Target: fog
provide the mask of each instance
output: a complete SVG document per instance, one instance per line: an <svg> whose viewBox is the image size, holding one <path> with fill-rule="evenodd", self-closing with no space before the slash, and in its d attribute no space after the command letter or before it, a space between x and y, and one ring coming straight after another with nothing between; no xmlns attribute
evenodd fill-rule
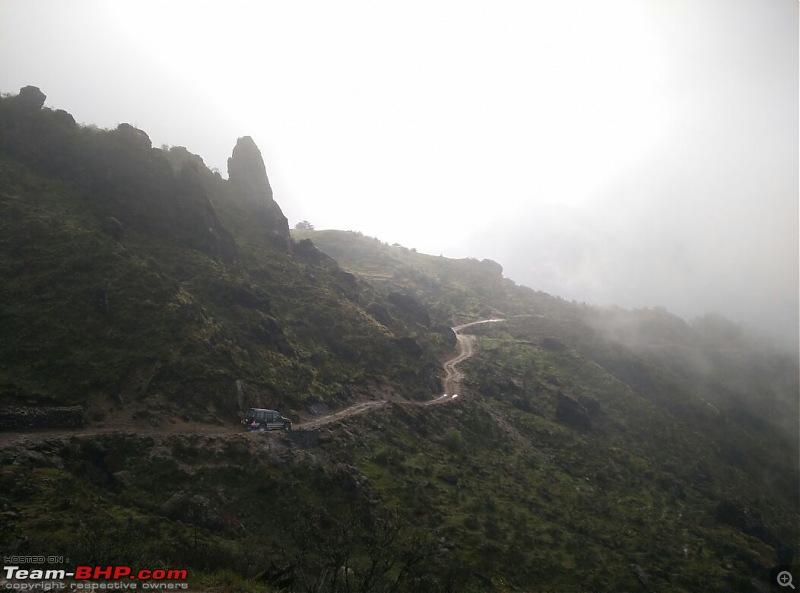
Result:
<svg viewBox="0 0 800 593"><path fill-rule="evenodd" d="M654 0L487 2L293 2L5 0L0 4L0 91L14 93L30 83L48 94L47 106L69 110L78 121L109 128L126 121L146 131L155 144L183 145L225 174L225 163L238 136L252 135L264 155L276 198L292 224L306 219L317 227L358 231L436 255L495 259L515 282L578 301L634 307L663 306L689 320L711 309L797 346L798 332L798 4L793 0Z"/></svg>

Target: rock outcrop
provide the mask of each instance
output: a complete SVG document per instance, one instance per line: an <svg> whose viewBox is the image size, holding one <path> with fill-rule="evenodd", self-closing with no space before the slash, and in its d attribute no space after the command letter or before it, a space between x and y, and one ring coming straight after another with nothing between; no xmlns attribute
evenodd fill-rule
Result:
<svg viewBox="0 0 800 593"><path fill-rule="evenodd" d="M185 161L177 178L178 186L173 198L176 204L178 224L187 230L190 244L195 248L217 259L225 261L232 261L238 258L238 249L234 238L222 223L215 208L204 179L208 171L192 160Z"/></svg>
<svg viewBox="0 0 800 593"><path fill-rule="evenodd" d="M413 297L407 294L397 292L393 292L388 295L388 299L396 308L416 322L424 327L429 328L431 324L430 315L427 309Z"/></svg>
<svg viewBox="0 0 800 593"><path fill-rule="evenodd" d="M576 399L559 391L557 398L556 419L559 421L570 426L584 430L591 430L592 426L592 422L591 417L587 409Z"/></svg>
<svg viewBox="0 0 800 593"><path fill-rule="evenodd" d="M21 112L30 113L34 113L40 110L43 106L47 96L37 87L33 86L26 86L21 88L19 93L15 99L15 103Z"/></svg>
<svg viewBox="0 0 800 593"><path fill-rule="evenodd" d="M338 266L335 260L318 249L310 239L302 239L294 243L293 249L293 253L295 257L316 265L325 265L332 268Z"/></svg>
<svg viewBox="0 0 800 593"><path fill-rule="evenodd" d="M287 219L273 197L273 193L267 176L264 162L260 151L251 137L246 136L239 138L228 161L228 169L229 181L237 194L242 200L255 207L262 225L272 243L287 250L291 250L291 243L290 232Z"/></svg>

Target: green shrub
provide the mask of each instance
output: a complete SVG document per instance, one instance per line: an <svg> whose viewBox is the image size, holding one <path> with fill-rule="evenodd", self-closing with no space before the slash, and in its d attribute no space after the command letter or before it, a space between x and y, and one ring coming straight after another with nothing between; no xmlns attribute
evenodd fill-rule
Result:
<svg viewBox="0 0 800 593"><path fill-rule="evenodd" d="M460 453L463 451L464 443L461 431L455 428L449 428L444 436L444 444L448 450L449 450L453 453Z"/></svg>

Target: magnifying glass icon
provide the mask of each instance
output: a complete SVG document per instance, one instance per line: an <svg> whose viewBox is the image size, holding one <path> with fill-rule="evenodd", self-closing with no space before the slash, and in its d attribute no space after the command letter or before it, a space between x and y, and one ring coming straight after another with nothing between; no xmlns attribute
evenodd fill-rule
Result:
<svg viewBox="0 0 800 593"><path fill-rule="evenodd" d="M782 587L791 587L794 591L795 587L792 583L793 578L791 573L787 571L781 571L777 576L777 583Z"/></svg>

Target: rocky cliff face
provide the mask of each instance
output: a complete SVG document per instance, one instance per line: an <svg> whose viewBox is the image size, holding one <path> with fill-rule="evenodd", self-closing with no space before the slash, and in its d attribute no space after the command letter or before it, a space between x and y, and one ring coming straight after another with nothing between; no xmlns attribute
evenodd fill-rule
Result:
<svg viewBox="0 0 800 593"><path fill-rule="evenodd" d="M220 259L236 259L235 242L218 218L215 206L228 197L241 206L240 216L256 222L261 236L273 247L290 253L292 244L287 219L274 199L261 153L251 136L239 138L228 162L229 182L209 171L200 157L180 147L167 150L154 149L148 134L124 122L111 131L79 127L67 112L42 107L47 97L39 88L29 86L21 89L18 95L3 98L0 102L0 152L24 163L38 172L75 185L88 196L98 216L115 218L125 226L174 239Z"/></svg>
<svg viewBox="0 0 800 593"><path fill-rule="evenodd" d="M228 168L229 182L241 199L256 207L259 216L270 241L276 245L290 250L291 246L290 232L287 219L278 205L273 198L273 193L267 176L264 162L260 151L251 137L246 136L238 139L231 156L228 160Z"/></svg>

